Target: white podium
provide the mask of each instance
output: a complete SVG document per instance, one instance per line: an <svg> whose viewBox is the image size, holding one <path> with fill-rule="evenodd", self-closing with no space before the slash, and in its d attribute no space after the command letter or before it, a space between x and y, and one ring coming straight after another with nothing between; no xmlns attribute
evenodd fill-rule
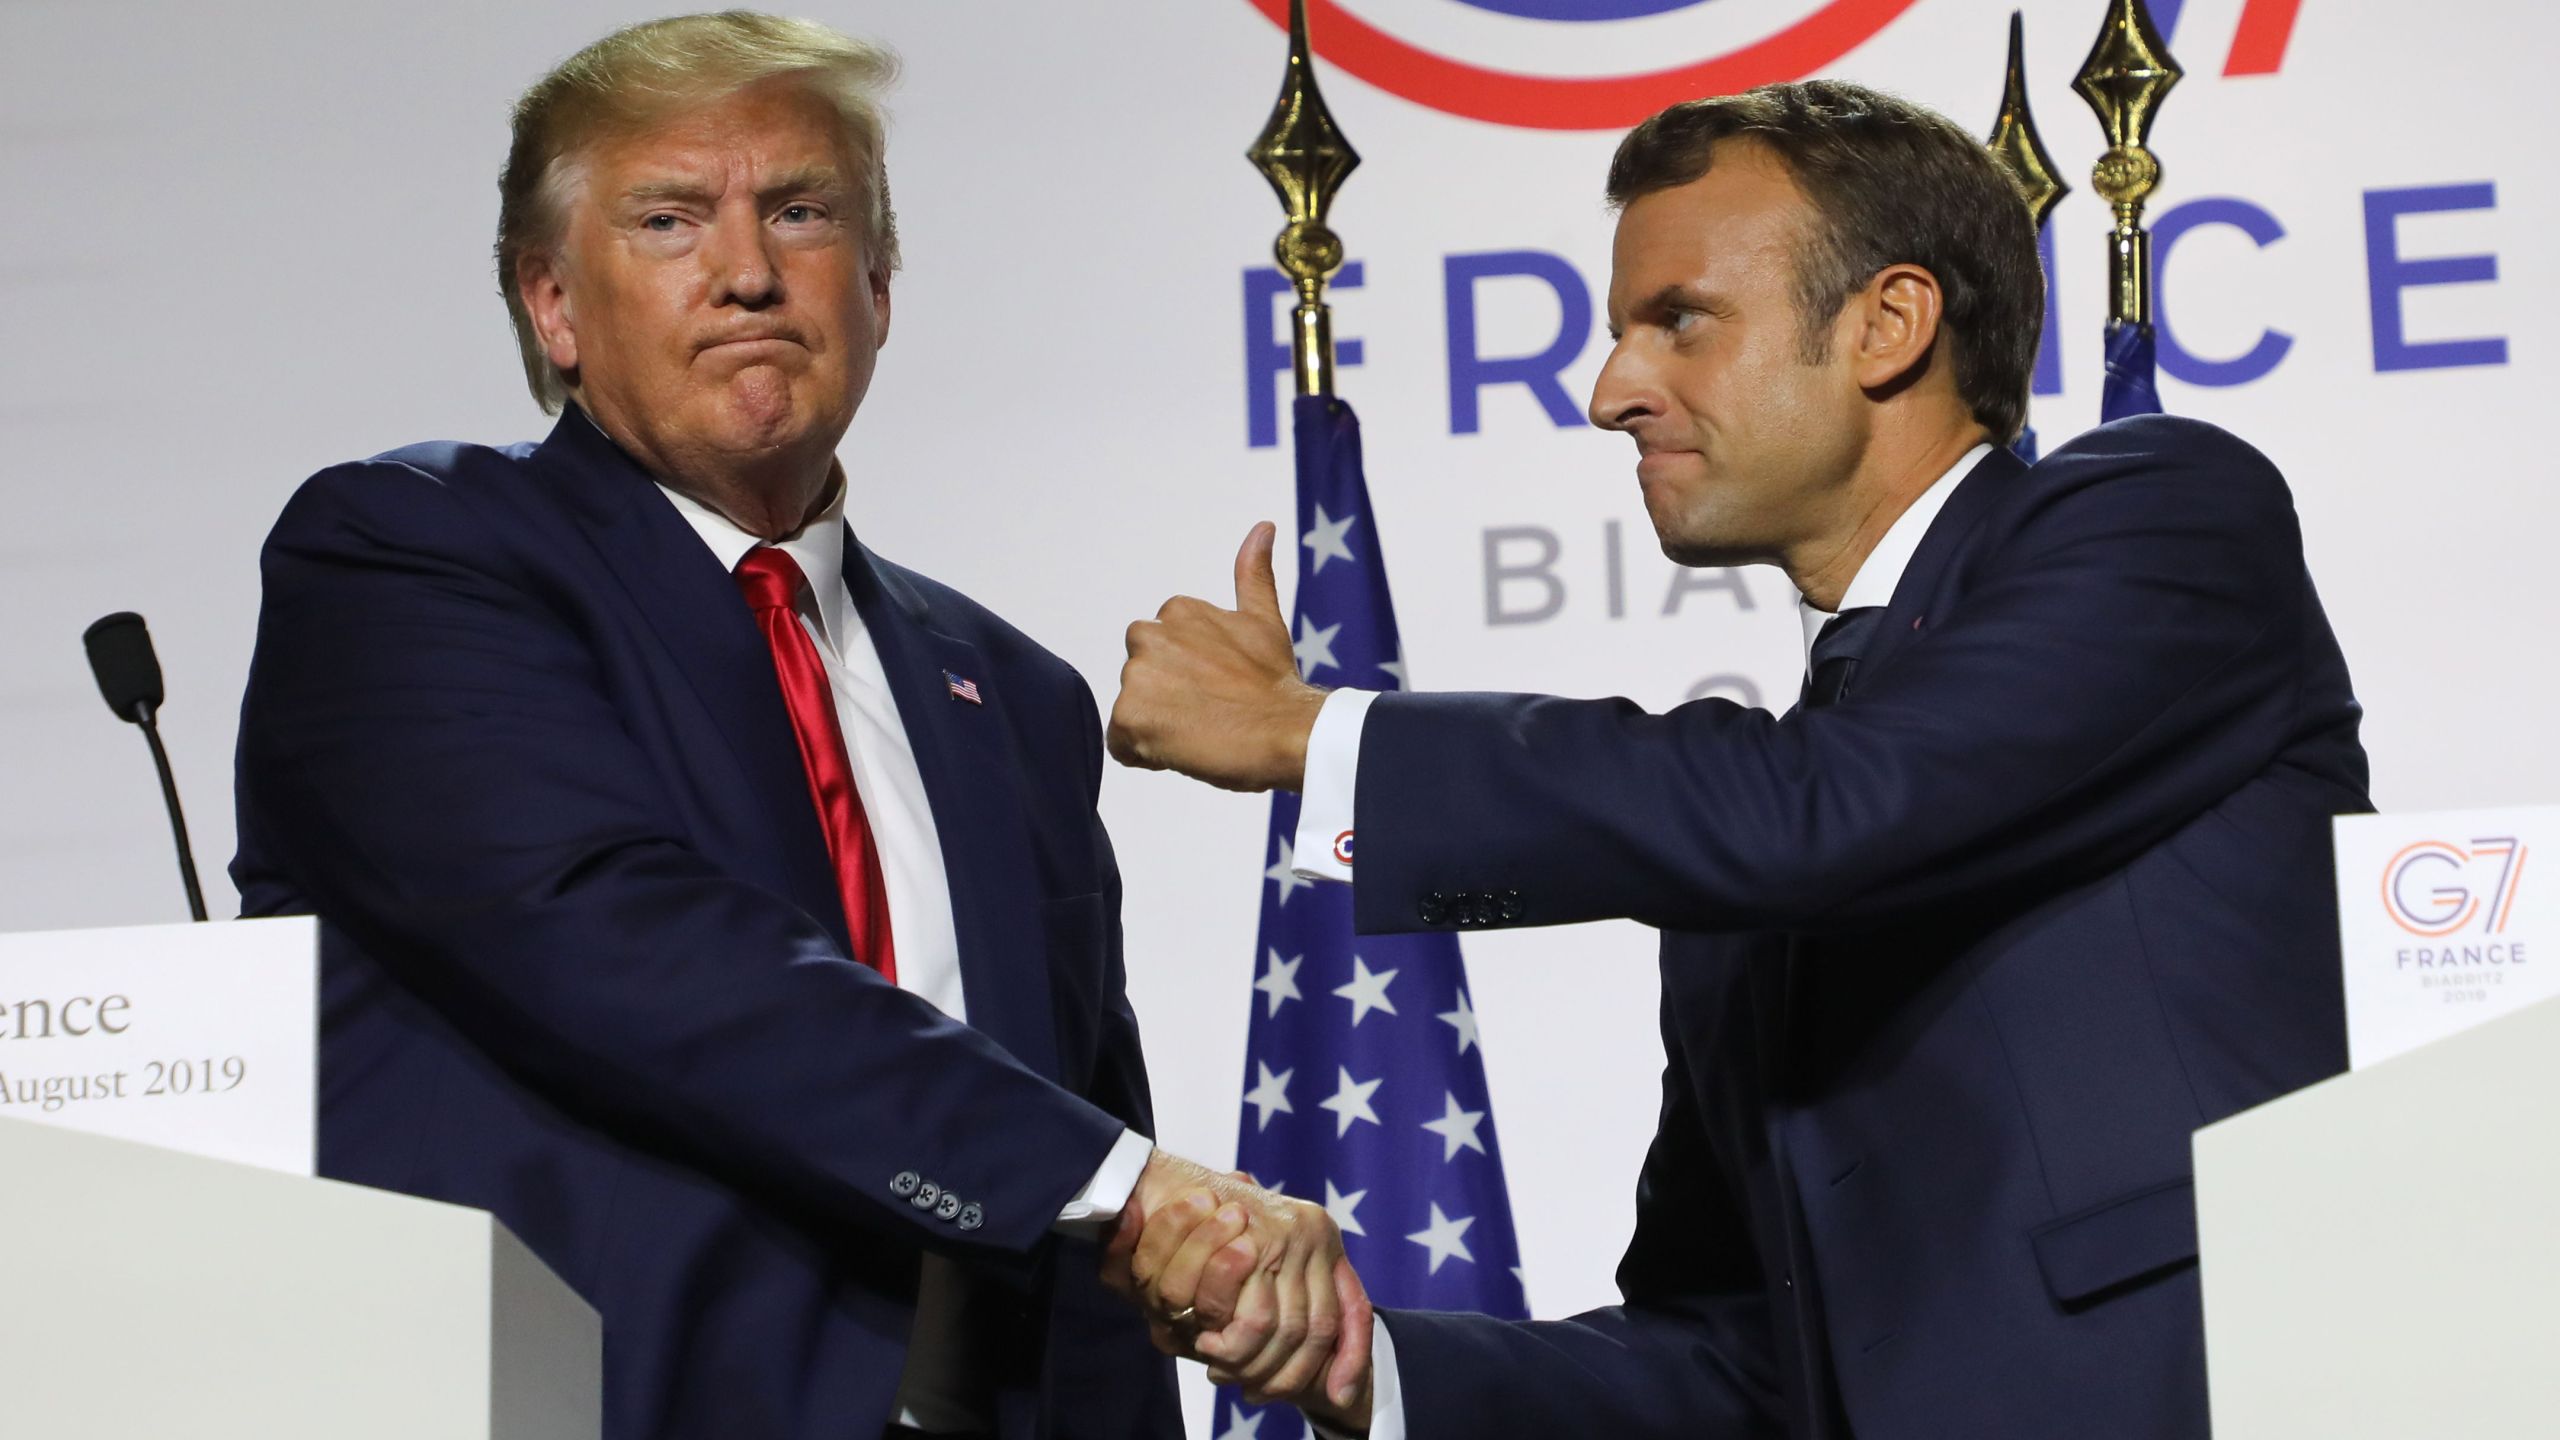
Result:
<svg viewBox="0 0 2560 1440"><path fill-rule="evenodd" d="M2560 1435L2560 1001L2546 1001L2199 1130L2194 1151L2211 1410L2215 1440L2395 1440L2436 1436L2486 1440Z"/></svg>
<svg viewBox="0 0 2560 1440"><path fill-rule="evenodd" d="M601 1335L598 1316L489 1214L371 1189L285 1174L56 1127L0 1119L0 1435L47 1440L123 1440L167 1436L210 1440L594 1440L599 1436Z"/></svg>

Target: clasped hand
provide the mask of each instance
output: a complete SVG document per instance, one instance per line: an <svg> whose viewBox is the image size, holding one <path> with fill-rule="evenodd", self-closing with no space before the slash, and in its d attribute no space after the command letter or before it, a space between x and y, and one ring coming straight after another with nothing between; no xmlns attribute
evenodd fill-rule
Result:
<svg viewBox="0 0 2560 1440"><path fill-rule="evenodd" d="M1204 1362L1216 1384L1239 1386L1251 1404L1288 1403L1338 1427L1361 1432L1368 1424L1372 1311L1364 1289L1345 1256L1340 1231L1324 1208L1263 1189L1243 1176L1220 1173L1159 1151L1148 1163L1107 1250L1105 1279L1146 1312L1155 1344L1166 1353Z"/></svg>
<svg viewBox="0 0 2560 1440"><path fill-rule="evenodd" d="M1158 1349L1207 1364L1214 1382L1238 1386L1252 1404L1287 1402L1339 1429L1364 1432L1369 1424L1372 1311L1361 1283L1344 1255L1340 1231L1325 1209L1158 1151L1148 1163L1107 1250L1105 1279L1145 1310ZM1274 527L1266 523L1251 530L1236 558L1234 610L1182 596L1167 602L1154 619L1129 626L1127 662L1108 734L1111 752L1126 765L1177 771L1234 790L1296 788L1302 783L1307 737L1325 697L1299 675L1273 576Z"/></svg>

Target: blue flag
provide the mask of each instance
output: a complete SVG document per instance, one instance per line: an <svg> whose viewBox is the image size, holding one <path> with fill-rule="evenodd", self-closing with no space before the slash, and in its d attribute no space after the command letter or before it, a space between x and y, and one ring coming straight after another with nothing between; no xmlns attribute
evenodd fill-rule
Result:
<svg viewBox="0 0 2560 1440"><path fill-rule="evenodd" d="M2101 423L2135 416L2163 412L2155 381L2155 337L2150 325L2111 322L2106 337L2105 379L2102 392Z"/></svg>
<svg viewBox="0 0 2560 1440"><path fill-rule="evenodd" d="M1376 1304L1526 1317L1518 1251L1462 955L1450 933L1355 937L1349 886L1303 880L1291 871L1300 797L1282 792L1273 798L1264 873L1237 1163L1264 1184L1327 1207L1344 1232L1348 1255ZM1405 689L1407 674L1362 469L1359 424L1349 405L1330 396L1295 401L1298 533L1302 556L1293 630L1301 673L1312 682L1340 688ZM1254 1410L1231 1389L1219 1392L1215 1436L1287 1440L1306 1434L1302 1417L1285 1406Z"/></svg>

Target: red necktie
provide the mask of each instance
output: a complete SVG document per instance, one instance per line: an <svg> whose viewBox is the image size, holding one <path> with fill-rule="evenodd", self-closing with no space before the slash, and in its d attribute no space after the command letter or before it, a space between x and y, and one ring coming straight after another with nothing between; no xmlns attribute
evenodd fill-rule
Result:
<svg viewBox="0 0 2560 1440"><path fill-rule="evenodd" d="M797 563L779 547L759 546L740 562L734 575L769 646L838 881L855 957L894 982L896 967L885 884L876 845L855 783L828 679L814 643L797 616L796 601L807 582Z"/></svg>

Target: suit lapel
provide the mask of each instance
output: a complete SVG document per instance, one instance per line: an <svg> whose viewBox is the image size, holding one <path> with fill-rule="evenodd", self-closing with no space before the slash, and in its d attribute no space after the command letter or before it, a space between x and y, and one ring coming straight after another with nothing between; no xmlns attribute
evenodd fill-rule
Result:
<svg viewBox="0 0 2560 1440"><path fill-rule="evenodd" d="M2006 447L1996 446L1961 479L1929 527L1896 585L1876 634L1859 659L1857 673L1869 679L1926 623L1928 609L1946 572L1994 502L2028 466ZM1815 941L1801 934L1789 934L1780 950L1756 952L1747 973L1762 1059L1761 1074L1774 1091L1784 1094L1795 1082L1809 1006L1818 1005L1819 972L1806 958Z"/></svg>
<svg viewBox="0 0 2560 1440"><path fill-rule="evenodd" d="M916 759L939 837L953 910L969 1024L994 1038L1029 1068L1053 1079L1059 1074L1039 879L1006 708L1010 700L975 646L935 628L929 605L915 586L848 537L845 580L875 644ZM951 677L978 682L980 701L970 704L951 693Z"/></svg>
<svg viewBox="0 0 2560 1440"><path fill-rule="evenodd" d="M646 474L573 406L535 454L560 481L578 521L706 713L744 778L745 794L759 806L781 890L850 950L842 902L769 650L727 573Z"/></svg>
<svg viewBox="0 0 2560 1440"><path fill-rule="evenodd" d="M1926 612L1948 567L1962 551L1969 536L1996 501L2028 467L2007 447L1997 446L1964 477L1930 525L1897 584L1876 638L1868 645L1859 663L1860 672L1870 677L1907 640L1926 623Z"/></svg>

